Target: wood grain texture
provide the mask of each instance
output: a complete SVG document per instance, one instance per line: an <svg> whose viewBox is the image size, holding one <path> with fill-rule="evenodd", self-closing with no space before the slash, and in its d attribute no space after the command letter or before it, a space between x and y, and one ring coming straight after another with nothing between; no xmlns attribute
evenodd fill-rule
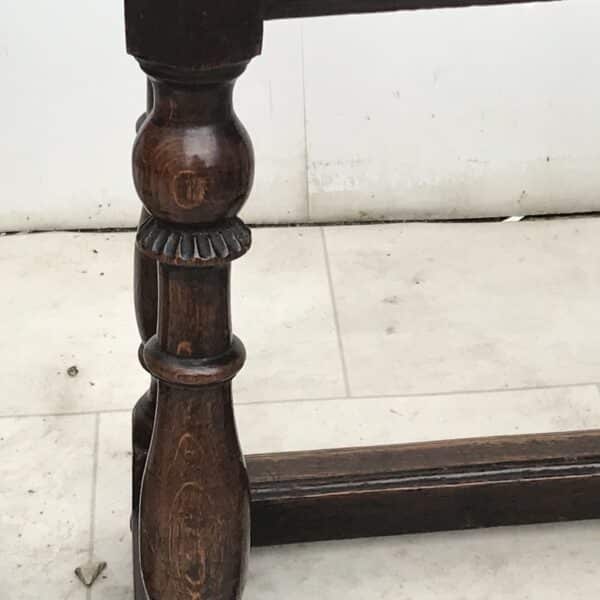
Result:
<svg viewBox="0 0 600 600"><path fill-rule="evenodd" d="M264 9L264 16L265 20L276 19L333 15L426 9L453 8L476 6L484 6L538 2L560 1L562 0L265 0Z"/></svg>
<svg viewBox="0 0 600 600"><path fill-rule="evenodd" d="M246 68L244 63L206 72L141 63L151 71L153 89L151 110L141 124L133 152L134 183L144 206L136 244L136 302L142 345L141 360L154 379L150 390L137 404L134 413L134 470L132 527L134 536L134 576L136 600L189 600L196 598L234 600L242 594L250 538L249 482L236 431L231 394L231 380L243 365L245 353L242 343L232 334L230 310L230 263L250 248L250 232L235 216L249 194L253 178L253 149L245 131L232 109L233 80Z"/></svg>
<svg viewBox="0 0 600 600"><path fill-rule="evenodd" d="M127 46L151 80L147 115L140 119L133 154L134 183L143 205L135 256L136 311L142 344L140 359L152 376L150 388L137 404L133 416L133 506L135 600L237 600L242 593L250 536L250 509L254 544L258 545L600 517L600 431L493 438L248 456L249 477L238 441L232 405L231 380L244 363L245 351L232 332L230 309L230 262L249 250L250 233L236 216L248 196L254 174L254 158L249 138L233 111L232 93L235 80L261 48L263 19L350 13L517 3L505 1L329 0L204 1L126 0Z"/></svg>
<svg viewBox="0 0 600 600"><path fill-rule="evenodd" d="M249 510L248 480L237 441L231 398L230 383L210 387L198 392L160 382L154 433L157 442L151 446L143 482L140 517L141 566L148 597L153 600L179 600L196 598L235 599L241 594L248 553L250 519Z"/></svg>
<svg viewBox="0 0 600 600"><path fill-rule="evenodd" d="M262 545L493 526L600 517L600 431L457 440L405 445L254 455L247 458L251 483L253 544Z"/></svg>

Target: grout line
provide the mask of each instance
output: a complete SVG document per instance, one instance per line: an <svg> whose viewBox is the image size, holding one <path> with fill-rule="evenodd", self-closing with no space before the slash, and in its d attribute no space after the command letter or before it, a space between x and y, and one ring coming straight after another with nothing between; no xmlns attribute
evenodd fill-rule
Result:
<svg viewBox="0 0 600 600"><path fill-rule="evenodd" d="M300 43L301 51L302 87L303 109L304 133L304 149L305 171L305 185L306 207L306 219L310 221L311 216L310 197L309 170L308 132L307 121L306 92L305 67L305 56L304 35L303 24L300 22Z"/></svg>
<svg viewBox="0 0 600 600"><path fill-rule="evenodd" d="M100 414L96 412L94 430L94 454L92 478L92 492L89 537L89 545L88 555L89 562L93 560L94 556L96 513L97 479L98 475L99 450ZM86 594L86 600L91 600L92 596L92 589L88 587Z"/></svg>
<svg viewBox="0 0 600 600"><path fill-rule="evenodd" d="M81 411L65 412L43 413L26 413L10 415L12 414L0 414L0 419L21 418L41 418L62 417L85 416L131 412L132 408L124 408L122 409L113 409L99 410Z"/></svg>
<svg viewBox="0 0 600 600"><path fill-rule="evenodd" d="M58 233L84 233L96 234L119 233L132 233L137 231L137 227L133 226L122 226L124 227L88 228L62 228L21 230L11 231L0 231L0 236L5 237L39 234Z"/></svg>
<svg viewBox="0 0 600 600"><path fill-rule="evenodd" d="M493 388L469 390L462 389L436 392L426 392L393 393L362 395L356 395L288 398L260 401L238 401L233 404L238 407L244 406L285 404L315 402L341 401L350 399L354 400L401 399L423 397L423 398L459 395L471 395L495 393L528 392L526 391L561 389L587 387L593 386L597 388L600 394L600 383L596 381L588 382L556 384L551 385ZM47 418L82 416L127 413L131 412L131 408L113 409L93 411L85 411L69 413L19 414L9 415L0 415L0 419Z"/></svg>
<svg viewBox="0 0 600 600"><path fill-rule="evenodd" d="M399 218L364 220L314 221L283 223L247 223L252 229L307 227L325 227L400 224L460 224L501 223L512 215L505 215L497 217L483 217L446 219L442 218ZM125 226L123 227L93 228L59 228L42 230L38 229L11 231L0 231L0 237L6 237L27 234L62 233L129 233L136 232L137 226ZM585 219L593 219L600 218L600 210L584 213L559 213L532 215L525 216L519 223L537 221ZM307 140L305 135L305 146Z"/></svg>
<svg viewBox="0 0 600 600"><path fill-rule="evenodd" d="M462 395L470 395L519 392L587 387L593 386L597 387L600 394L600 384L596 382L583 383L561 384L541 386L506 388L497 388L470 390L454 390L438 392L418 392L395 394L352 395L344 396L333 396L309 398L305 397L301 398L292 398L276 400L260 401L237 402L236 406L266 405L300 403L352 400L401 399L417 398L421 397L425 398L449 396Z"/></svg>
<svg viewBox="0 0 600 600"><path fill-rule="evenodd" d="M345 355L337 309L334 288L332 279L329 255L324 228L320 229L324 255L331 300L339 352L343 375L344 381L345 394L348 398L352 396L350 388L349 380Z"/></svg>

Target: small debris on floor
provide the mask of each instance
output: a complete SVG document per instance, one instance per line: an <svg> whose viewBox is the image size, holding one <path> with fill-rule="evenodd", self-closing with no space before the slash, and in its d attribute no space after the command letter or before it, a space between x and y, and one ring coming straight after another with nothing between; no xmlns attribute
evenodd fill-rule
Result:
<svg viewBox="0 0 600 600"><path fill-rule="evenodd" d="M89 561L89 562L76 568L74 572L80 581L87 587L91 587L98 578L107 567L107 563L103 561Z"/></svg>
<svg viewBox="0 0 600 600"><path fill-rule="evenodd" d="M69 377L75 377L79 374L79 370L77 366L73 365L67 369L67 373Z"/></svg>

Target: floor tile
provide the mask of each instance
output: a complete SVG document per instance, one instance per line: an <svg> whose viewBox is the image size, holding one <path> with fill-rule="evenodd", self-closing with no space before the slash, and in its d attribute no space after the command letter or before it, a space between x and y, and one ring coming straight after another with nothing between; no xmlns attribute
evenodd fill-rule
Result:
<svg viewBox="0 0 600 600"><path fill-rule="evenodd" d="M9 344L0 345L0 377L6 386L0 403L0 415L60 413L130 408L148 385L148 377L137 362L138 334L135 326L132 285L133 233L103 234L49 233L0 237L0 266L6 281L10 282L5 291L3 333ZM248 347L249 360L236 382L237 400L242 401L339 395L345 393L320 231L311 228L255 229L253 250L233 266L234 329Z"/></svg>
<svg viewBox="0 0 600 600"><path fill-rule="evenodd" d="M576 523L547 525L531 527L512 527L464 532L454 532L254 549L251 555L245 600L269 600L284 597L288 600L303 600L307 598L361 600L527 600L542 598L546 600L589 600L600 595L600 580L597 576L598 558L600 554L600 520Z"/></svg>
<svg viewBox="0 0 600 600"><path fill-rule="evenodd" d="M233 315L234 329L246 346L248 356L247 363L233 383L237 402L320 397L343 395L345 389L320 230L316 228L282 228L278 229L255 229L252 251L233 268Z"/></svg>
<svg viewBox="0 0 600 600"><path fill-rule="evenodd" d="M0 421L0 577L2 590L0 595L8 600L37 600L41 597L65 600L84 600L86 596L85 587L75 578L74 569L88 560L92 498L93 450L95 435L95 416L59 417L4 419Z"/></svg>
<svg viewBox="0 0 600 600"><path fill-rule="evenodd" d="M352 395L402 394L531 387L596 382L600 373L600 316L597 305L600 294L600 248L596 242L600 229L600 220L592 218L511 223L399 224L325 229L339 322Z"/></svg>
<svg viewBox="0 0 600 600"><path fill-rule="evenodd" d="M132 405L147 385L147 376L138 366L136 357L139 340L135 324L132 290L133 234L94 234L49 233L43 234L8 236L0 239L0 267L6 280L11 282L5 289L3 334L10 343L0 345L0 376L6 388L0 403L0 414L49 413L89 411L101 409L125 408Z"/></svg>
<svg viewBox="0 0 600 600"><path fill-rule="evenodd" d="M369 398L294 402L238 406L237 410L238 430L245 453L255 453L416 442L486 436L522 434L580 430L600 428L600 395L595 385L569 388L430 396Z"/></svg>
<svg viewBox="0 0 600 600"><path fill-rule="evenodd" d="M93 588L92 600L132 600L132 540L129 524L131 505L131 418L129 414L120 413L100 415L98 469L96 488L94 552L97 558L107 562L107 567L102 577L96 583Z"/></svg>

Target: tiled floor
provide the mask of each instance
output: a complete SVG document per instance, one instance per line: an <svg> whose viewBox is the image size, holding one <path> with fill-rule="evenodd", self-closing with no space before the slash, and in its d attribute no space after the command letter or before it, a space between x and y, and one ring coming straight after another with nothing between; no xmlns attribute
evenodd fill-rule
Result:
<svg viewBox="0 0 600 600"><path fill-rule="evenodd" d="M235 383L240 436L246 452L271 451L600 427L600 244L600 218L509 223L449 224L398 224L352 227L255 229L253 251L234 266L234 327L247 346L249 361ZM131 234L51 233L0 237L0 270L5 278L0 373L4 393L0 399L0 598L8 600L70 599L131 600L129 527L129 409L148 382L135 357L138 344L131 298ZM246 600L325 598L417 600L593 599L600 593L600 522L577 523L412 536L252 550ZM108 561L108 569L91 590L84 589L71 572L90 555ZM73 377L66 372L73 365L79 372Z"/></svg>

